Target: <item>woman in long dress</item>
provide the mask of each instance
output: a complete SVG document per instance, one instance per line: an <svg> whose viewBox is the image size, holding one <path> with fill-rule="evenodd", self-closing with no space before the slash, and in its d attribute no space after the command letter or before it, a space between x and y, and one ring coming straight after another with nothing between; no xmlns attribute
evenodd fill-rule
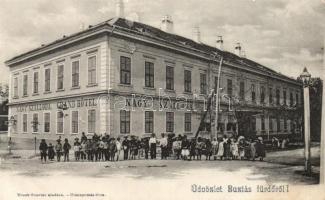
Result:
<svg viewBox="0 0 325 200"><path fill-rule="evenodd" d="M222 160L224 155L224 143L223 139L219 139L218 146L218 148L217 157L221 158L219 159Z"/></svg>

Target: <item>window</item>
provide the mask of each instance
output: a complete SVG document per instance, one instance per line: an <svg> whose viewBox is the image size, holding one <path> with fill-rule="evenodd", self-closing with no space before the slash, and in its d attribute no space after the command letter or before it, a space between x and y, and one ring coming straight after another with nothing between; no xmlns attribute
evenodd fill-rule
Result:
<svg viewBox="0 0 325 200"><path fill-rule="evenodd" d="M33 116L32 126L33 128L33 133L37 133L38 131L39 120L38 119L38 113L34 113Z"/></svg>
<svg viewBox="0 0 325 200"><path fill-rule="evenodd" d="M281 123L280 118L277 118L277 131L280 132L281 130Z"/></svg>
<svg viewBox="0 0 325 200"><path fill-rule="evenodd" d="M287 126L287 120L288 119L284 118L284 131L286 132L288 127Z"/></svg>
<svg viewBox="0 0 325 200"><path fill-rule="evenodd" d="M38 72L34 72L33 83L33 87L34 85L33 89L33 93L36 94L38 93L39 85L39 73Z"/></svg>
<svg viewBox="0 0 325 200"><path fill-rule="evenodd" d="M28 75L26 74L24 74L23 79L23 96L27 96L28 94Z"/></svg>
<svg viewBox="0 0 325 200"><path fill-rule="evenodd" d="M278 89L276 89L276 104L279 105L280 105L280 90Z"/></svg>
<svg viewBox="0 0 325 200"><path fill-rule="evenodd" d="M256 132L256 118L254 117L250 118L252 119L251 122L251 128L253 132Z"/></svg>
<svg viewBox="0 0 325 200"><path fill-rule="evenodd" d="M240 100L245 100L245 84L242 80L240 83L239 94Z"/></svg>
<svg viewBox="0 0 325 200"><path fill-rule="evenodd" d="M263 86L261 86L260 100L260 103L263 104L265 103L265 87Z"/></svg>
<svg viewBox="0 0 325 200"><path fill-rule="evenodd" d="M145 133L153 133L154 127L154 115L153 111L145 111Z"/></svg>
<svg viewBox="0 0 325 200"><path fill-rule="evenodd" d="M28 129L27 131L27 123L28 115L27 114L23 114L23 130L21 130L25 133L27 133Z"/></svg>
<svg viewBox="0 0 325 200"><path fill-rule="evenodd" d="M174 132L174 113L172 112L166 112L166 132Z"/></svg>
<svg viewBox="0 0 325 200"><path fill-rule="evenodd" d="M71 114L71 130L72 134L77 134L79 132L78 121L79 120L78 117L78 111L72 111Z"/></svg>
<svg viewBox="0 0 325 200"><path fill-rule="evenodd" d="M283 104L286 105L287 105L287 95L286 90L283 90Z"/></svg>
<svg viewBox="0 0 325 200"><path fill-rule="evenodd" d="M232 84L232 80L231 79L227 79L227 92L228 96L232 96L233 88Z"/></svg>
<svg viewBox="0 0 325 200"><path fill-rule="evenodd" d="M191 93L191 71L187 70L184 70L184 91L187 92Z"/></svg>
<svg viewBox="0 0 325 200"><path fill-rule="evenodd" d="M185 121L184 119L185 123L184 128L185 132L191 132L191 113L185 113Z"/></svg>
<svg viewBox="0 0 325 200"><path fill-rule="evenodd" d="M154 86L154 63L149 62L145 62L145 87L148 87L153 88Z"/></svg>
<svg viewBox="0 0 325 200"><path fill-rule="evenodd" d="M72 87L78 87L79 85L79 61L73 61L72 64Z"/></svg>
<svg viewBox="0 0 325 200"><path fill-rule="evenodd" d="M215 76L214 83L214 89L216 90L218 86L218 78L219 77ZM216 92L216 91L215 90L215 92Z"/></svg>
<svg viewBox="0 0 325 200"><path fill-rule="evenodd" d="M170 90L174 90L174 67L166 66L166 89Z"/></svg>
<svg viewBox="0 0 325 200"><path fill-rule="evenodd" d="M88 133L95 133L96 127L96 110L88 110Z"/></svg>
<svg viewBox="0 0 325 200"><path fill-rule="evenodd" d="M252 102L255 103L256 103L256 97L255 86L253 83L251 86L251 94Z"/></svg>
<svg viewBox="0 0 325 200"><path fill-rule="evenodd" d="M271 118L269 118L269 129L272 133L273 129L273 119Z"/></svg>
<svg viewBox="0 0 325 200"><path fill-rule="evenodd" d="M64 113L62 111L58 111L60 112L57 112L57 133L59 134L63 134L64 120Z"/></svg>
<svg viewBox="0 0 325 200"><path fill-rule="evenodd" d="M96 67L97 63L96 56L92 56L88 58L88 85L92 85L96 84Z"/></svg>
<svg viewBox="0 0 325 200"><path fill-rule="evenodd" d="M296 93L296 103L298 106L299 102L299 95L300 94Z"/></svg>
<svg viewBox="0 0 325 200"><path fill-rule="evenodd" d="M263 116L261 116L261 130L264 131L265 131L265 117Z"/></svg>
<svg viewBox="0 0 325 200"><path fill-rule="evenodd" d="M290 92L290 106L292 107L294 103L293 102L293 94L294 93Z"/></svg>
<svg viewBox="0 0 325 200"><path fill-rule="evenodd" d="M64 81L64 65L59 65L58 68L57 73L58 71L57 76L57 88L58 90L62 90L64 89L63 85Z"/></svg>
<svg viewBox="0 0 325 200"><path fill-rule="evenodd" d="M271 88L269 88L269 103L272 104L273 104L273 89Z"/></svg>
<svg viewBox="0 0 325 200"><path fill-rule="evenodd" d="M14 97L18 97L18 77L15 77L14 80Z"/></svg>
<svg viewBox="0 0 325 200"><path fill-rule="evenodd" d="M128 57L121 56L120 59L120 80L121 84L126 84L130 85L131 83L131 59Z"/></svg>
<svg viewBox="0 0 325 200"><path fill-rule="evenodd" d="M50 131L50 113L44 113L44 131L45 133L49 133Z"/></svg>
<svg viewBox="0 0 325 200"><path fill-rule="evenodd" d="M129 134L130 132L130 111L122 110L120 112L120 133L123 134Z"/></svg>
<svg viewBox="0 0 325 200"><path fill-rule="evenodd" d="M51 79L51 70L52 69L49 68L45 69L45 91L48 92L50 91L51 85L50 81Z"/></svg>
<svg viewBox="0 0 325 200"><path fill-rule="evenodd" d="M206 74L200 74L200 93L203 94L207 94L207 81Z"/></svg>

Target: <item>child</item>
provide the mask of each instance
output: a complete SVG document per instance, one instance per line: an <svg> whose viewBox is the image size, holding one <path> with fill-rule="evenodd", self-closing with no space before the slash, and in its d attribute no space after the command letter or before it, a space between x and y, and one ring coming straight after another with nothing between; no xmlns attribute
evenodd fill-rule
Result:
<svg viewBox="0 0 325 200"><path fill-rule="evenodd" d="M64 161L70 162L69 161L69 150L71 149L71 145L69 143L67 138L65 138L65 142L63 146L64 156Z"/></svg>
<svg viewBox="0 0 325 200"><path fill-rule="evenodd" d="M233 139L231 143L231 147L232 157L233 160L237 160L239 155L238 150L238 144L236 140L237 139Z"/></svg>
<svg viewBox="0 0 325 200"><path fill-rule="evenodd" d="M46 160L48 147L47 142L46 144L45 139L42 139L39 147L41 157L41 161L43 164L43 159L46 164Z"/></svg>
<svg viewBox="0 0 325 200"><path fill-rule="evenodd" d="M54 148L52 144L53 143L49 143L48 152L48 156L49 160L53 161L55 153Z"/></svg>
<svg viewBox="0 0 325 200"><path fill-rule="evenodd" d="M62 146L60 138L59 140L58 138L57 143L55 147L55 149L57 157L57 161L60 162L61 155L62 151Z"/></svg>
<svg viewBox="0 0 325 200"><path fill-rule="evenodd" d="M73 146L74 150L75 160L78 161L80 160L80 147L79 138L75 138L74 147Z"/></svg>

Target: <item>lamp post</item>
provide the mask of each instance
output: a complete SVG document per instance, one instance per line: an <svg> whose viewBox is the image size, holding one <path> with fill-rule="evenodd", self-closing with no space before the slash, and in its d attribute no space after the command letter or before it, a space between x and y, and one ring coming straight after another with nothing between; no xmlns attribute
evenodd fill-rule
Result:
<svg viewBox="0 0 325 200"><path fill-rule="evenodd" d="M310 176L311 172L310 152L310 111L309 92L309 85L311 76L310 74L305 67L301 75L300 76L303 82L304 105L304 132L305 148L304 152L305 158L305 173Z"/></svg>

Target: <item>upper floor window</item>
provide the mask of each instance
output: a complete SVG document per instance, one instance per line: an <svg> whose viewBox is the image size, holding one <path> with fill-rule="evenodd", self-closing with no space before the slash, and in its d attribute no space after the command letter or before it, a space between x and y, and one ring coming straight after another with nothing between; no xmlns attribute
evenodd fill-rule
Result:
<svg viewBox="0 0 325 200"><path fill-rule="evenodd" d="M191 92L191 71L187 70L184 70L184 91L187 92Z"/></svg>
<svg viewBox="0 0 325 200"><path fill-rule="evenodd" d="M300 94L296 93L296 103L298 106L299 102L299 95Z"/></svg>
<svg viewBox="0 0 325 200"><path fill-rule="evenodd" d="M166 89L170 90L174 90L174 67L168 66L166 66Z"/></svg>
<svg viewBox="0 0 325 200"><path fill-rule="evenodd" d="M273 102L273 88L270 87L269 90L269 103L272 104Z"/></svg>
<svg viewBox="0 0 325 200"><path fill-rule="evenodd" d="M200 74L200 93L202 94L206 94L207 92L207 83L206 74Z"/></svg>
<svg viewBox="0 0 325 200"><path fill-rule="evenodd" d="M145 87L148 87L153 88L154 86L154 63L150 62L145 62Z"/></svg>
<svg viewBox="0 0 325 200"><path fill-rule="evenodd" d="M271 118L269 118L269 130L272 131L273 131L273 119Z"/></svg>
<svg viewBox="0 0 325 200"><path fill-rule="evenodd" d="M287 95L286 90L283 90L283 104L286 105L287 105Z"/></svg>
<svg viewBox="0 0 325 200"><path fill-rule="evenodd" d="M276 89L276 104L279 105L280 105L280 90L278 89Z"/></svg>
<svg viewBox="0 0 325 200"><path fill-rule="evenodd" d="M228 96L232 96L233 89L232 80L231 79L227 79L227 92Z"/></svg>
<svg viewBox="0 0 325 200"><path fill-rule="evenodd" d="M97 72L96 73L97 69L97 62L96 58L97 58L95 55L93 56L88 57L88 85L92 85L96 84L97 78L96 76Z"/></svg>
<svg viewBox="0 0 325 200"><path fill-rule="evenodd" d="M265 100L265 87L263 86L261 86L260 100L260 103L263 104L264 104Z"/></svg>
<svg viewBox="0 0 325 200"><path fill-rule="evenodd" d="M292 107L294 103L293 102L293 94L294 93L290 92L290 106Z"/></svg>
<svg viewBox="0 0 325 200"><path fill-rule="evenodd" d="M14 80L14 94L13 92L14 96L14 97L18 97L18 77L15 77Z"/></svg>
<svg viewBox="0 0 325 200"><path fill-rule="evenodd" d="M255 86L253 83L251 86L251 98L253 103L256 103L256 95Z"/></svg>
<svg viewBox="0 0 325 200"><path fill-rule="evenodd" d="M240 100L245 100L245 85L244 81L241 81L240 83L239 94Z"/></svg>
<svg viewBox="0 0 325 200"><path fill-rule="evenodd" d="M64 65L59 65L57 69L57 89L59 90L63 90L64 88Z"/></svg>
<svg viewBox="0 0 325 200"><path fill-rule="evenodd" d="M29 75L25 74L23 76L23 96L27 96L28 94L28 76Z"/></svg>
<svg viewBox="0 0 325 200"><path fill-rule="evenodd" d="M79 115L78 111L72 111L71 114L71 130L72 134L76 134L79 133L79 119L78 115Z"/></svg>
<svg viewBox="0 0 325 200"><path fill-rule="evenodd" d="M73 61L72 64L72 87L78 87L79 85L79 61Z"/></svg>
<svg viewBox="0 0 325 200"><path fill-rule="evenodd" d="M130 85L131 83L131 59L129 57L121 56L120 59L120 83L122 84L126 84Z"/></svg>
<svg viewBox="0 0 325 200"><path fill-rule="evenodd" d="M50 80L51 82L51 70L50 68L46 68L45 71L45 91L48 92L50 91L51 85Z"/></svg>
<svg viewBox="0 0 325 200"><path fill-rule="evenodd" d="M33 93L36 94L38 93L39 89L39 73L38 72L34 72L33 83Z"/></svg>

